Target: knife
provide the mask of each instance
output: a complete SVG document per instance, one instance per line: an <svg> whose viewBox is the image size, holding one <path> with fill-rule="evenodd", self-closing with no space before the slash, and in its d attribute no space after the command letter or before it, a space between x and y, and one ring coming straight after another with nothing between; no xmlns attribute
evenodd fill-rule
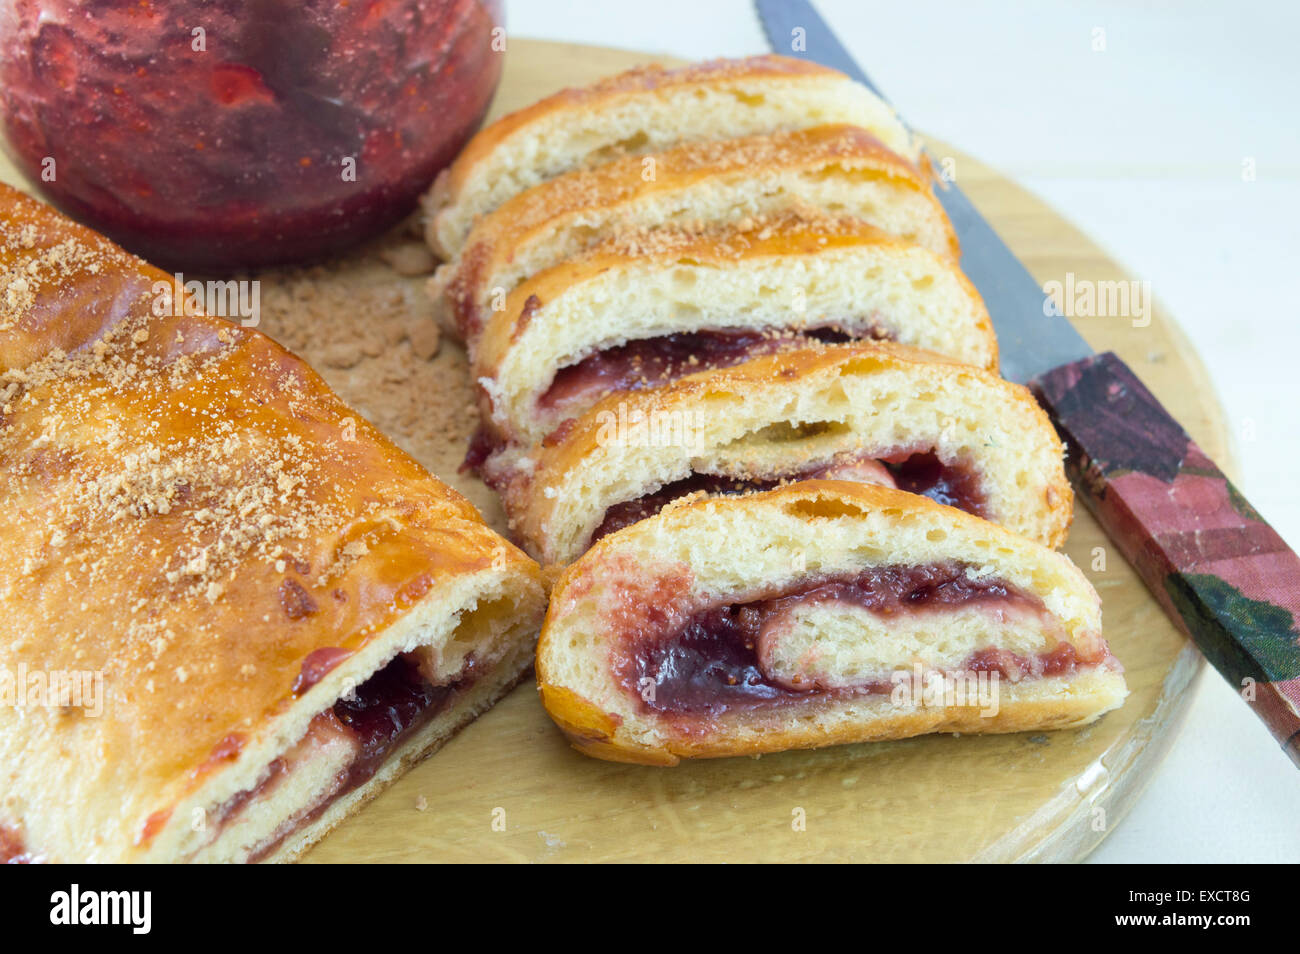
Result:
<svg viewBox="0 0 1300 954"><path fill-rule="evenodd" d="M1053 420L1067 448L1066 467L1082 499L1169 616L1248 703L1299 767L1300 749L1300 559L1113 351L1096 355L961 190L952 182L935 191L952 221L962 247L961 267L983 296L999 339L1002 373L1007 379L1027 384ZM832 67L881 94L807 0L755 0L760 19L773 51Z"/></svg>

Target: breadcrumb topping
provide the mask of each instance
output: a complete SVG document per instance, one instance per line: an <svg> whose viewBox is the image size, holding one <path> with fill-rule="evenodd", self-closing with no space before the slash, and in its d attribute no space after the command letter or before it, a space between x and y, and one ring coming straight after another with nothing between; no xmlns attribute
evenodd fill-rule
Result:
<svg viewBox="0 0 1300 954"><path fill-rule="evenodd" d="M298 435L243 428L238 411L239 389L227 390L223 364L242 333L221 329L216 350L165 360L147 347L152 315L141 308L88 347L70 354L55 349L31 366L0 372L0 390L6 415L19 414L37 427L6 427L0 434L0 446L13 488L32 492L56 470L70 472L71 479L49 498L50 508L41 516L48 536L50 561L57 561L61 550L90 551L125 523L164 517L181 543L171 553L159 554L158 572L184 594L216 602L235 568L251 553L270 562L281 556L281 542L340 527L348 513L327 501L314 500L308 491L317 465ZM134 405L156 408L157 414L104 420L102 410ZM305 399L299 380L287 377L283 383L291 403ZM101 576L97 560L84 567L92 583ZM71 240L60 244L75 256L88 250Z"/></svg>
<svg viewBox="0 0 1300 954"><path fill-rule="evenodd" d="M377 498L358 505L353 492L322 474L333 433L307 442L298 428L260 410L269 403L296 420L320 419L320 386L295 363L280 364L276 353L257 348L253 332L207 317L172 317L169 295L156 295L134 260L98 237L43 236L30 224L4 231L2 249L4 299L0 327L10 336L0 340L0 463L11 502L37 502L2 590L39 595L47 581L61 580L57 592L105 593L127 657L162 658L179 636L198 637L208 621L173 612L179 601L208 607L237 597L236 576L260 564L269 572L338 575L333 566L308 567L296 550L337 533L382 505ZM103 331L71 310L90 276L125 270L131 278L112 286L112 311ZM72 350L52 346L26 365L24 344L60 340ZM338 562L350 564L366 551L364 541L340 548ZM181 683L195 674L191 665L170 672ZM100 634L68 632L67 639L98 638ZM181 635L170 620L188 620ZM65 312L60 297L75 296ZM61 613L61 600L46 611Z"/></svg>
<svg viewBox="0 0 1300 954"><path fill-rule="evenodd" d="M4 241L6 254L2 257L12 262L0 272L0 333L11 330L19 318L33 307L40 293L80 270L97 273L102 265L97 259L98 249L71 238L33 252L36 244L37 232L33 225L27 224L7 235Z"/></svg>
<svg viewBox="0 0 1300 954"><path fill-rule="evenodd" d="M714 176L737 171L750 176L754 170L804 170L810 172L837 170L846 175L862 169L877 170L883 174L919 182L920 175L908 161L891 152L869 131L855 126L831 125L736 139L698 142L676 147L654 156L632 156L591 169L569 173L519 195L488 217L484 223L496 221L506 230L517 231L554 216L558 211L586 208L639 194L671 176L685 178L705 171Z"/></svg>

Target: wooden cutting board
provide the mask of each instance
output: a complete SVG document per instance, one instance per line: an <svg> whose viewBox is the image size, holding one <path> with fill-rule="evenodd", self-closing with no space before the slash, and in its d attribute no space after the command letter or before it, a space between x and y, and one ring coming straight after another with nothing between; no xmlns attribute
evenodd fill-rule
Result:
<svg viewBox="0 0 1300 954"><path fill-rule="evenodd" d="M654 768L599 762L571 751L542 710L531 680L340 827L307 856L311 862L402 861L1055 861L1080 859L1119 823L1177 734L1204 661L1169 622L1087 512L1079 508L1066 549L1102 594L1105 631L1125 670L1131 694L1124 707L1084 730L985 737L937 737ZM446 342L433 359L404 332L428 316L422 277L400 275L390 267L417 248L407 227L330 266L263 273L263 329L306 357L348 401L433 470L466 493L500 527L501 510L486 487L455 472L473 424L472 393L462 351ZM1111 281L1129 277L1086 237L1032 195L940 141L930 148L1040 281ZM1205 370L1172 320L1157 309L1146 327L1118 317L1079 318L1075 324L1094 348L1118 351L1210 455L1233 471L1224 421ZM659 58L631 52L511 38L494 117L556 90ZM0 161L0 179L24 185L12 167Z"/></svg>

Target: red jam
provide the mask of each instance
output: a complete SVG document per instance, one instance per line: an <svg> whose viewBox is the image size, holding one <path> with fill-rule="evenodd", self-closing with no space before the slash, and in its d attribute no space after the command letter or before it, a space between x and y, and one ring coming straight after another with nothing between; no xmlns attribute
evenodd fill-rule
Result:
<svg viewBox="0 0 1300 954"><path fill-rule="evenodd" d="M825 343L841 343L861 337L885 340L887 334L874 326L863 336L851 335L837 328L793 329L778 332L749 330L681 333L632 341L621 346L600 351L558 371L550 387L538 402L540 408L558 410L584 399L589 402L602 395L619 390L636 390L665 384L688 374L733 366L756 357L808 344L810 340Z"/></svg>
<svg viewBox="0 0 1300 954"><path fill-rule="evenodd" d="M468 444L466 454L459 468L459 473L483 473L484 465L503 445L500 439L480 423L472 434ZM499 489L494 486L494 491Z"/></svg>
<svg viewBox="0 0 1300 954"><path fill-rule="evenodd" d="M19 832L8 826L0 825L0 863L7 864L29 864L33 859L26 850L22 837Z"/></svg>
<svg viewBox="0 0 1300 954"><path fill-rule="evenodd" d="M593 534L592 543L611 533L615 532L656 514L672 501L693 493L702 492L714 495L726 495L741 494L769 489L777 485L779 480L743 479L704 474L693 474L688 477L666 485L657 491L634 500L613 505L608 508L601 524Z"/></svg>
<svg viewBox="0 0 1300 954"><path fill-rule="evenodd" d="M400 655L361 685L350 698L341 699L334 705L333 714L351 733L359 743L359 753L350 768L346 791L359 787L371 778L389 754L418 729L447 707L453 697L468 681L463 677L454 683L434 687L422 676L417 661Z"/></svg>
<svg viewBox="0 0 1300 954"><path fill-rule="evenodd" d="M978 477L970 469L959 464L944 464L933 452L915 453L902 452L888 456L882 462L884 468L857 466L841 461L763 479L743 479L704 474L695 474L664 486L658 490L635 500L618 503L608 508L602 522L593 534L591 542L655 514L672 501L696 492L712 494L741 494L770 489L783 482L826 477L838 479L850 479L896 487L981 516L985 516L985 507ZM875 463L874 459L868 458L866 463Z"/></svg>
<svg viewBox="0 0 1300 954"><path fill-rule="evenodd" d="M933 453L904 453L885 458L881 461L889 471L898 489L928 497L937 502L983 517L987 514L978 476L968 467L944 463Z"/></svg>
<svg viewBox="0 0 1300 954"><path fill-rule="evenodd" d="M316 803L298 816L289 819L251 854L250 861L262 860L274 852L290 835L319 818L337 799L367 783L397 748L451 705L457 695L473 681L474 666L472 656L456 681L436 686L422 676L418 661L409 656L398 656L365 681L355 692L316 716L308 733L318 739L343 737L355 748L350 762L329 791ZM268 794L291 773L293 754L272 761L256 785L231 797L217 810L214 836L251 803Z"/></svg>
<svg viewBox="0 0 1300 954"><path fill-rule="evenodd" d="M317 684L337 666L352 655L352 651L337 647L323 647L312 652L304 659L300 671L293 684L292 691L295 695L302 694Z"/></svg>
<svg viewBox="0 0 1300 954"><path fill-rule="evenodd" d="M686 715L716 715L733 708L749 708L804 699L815 693L888 693L892 684L889 672L852 689L792 688L765 674L758 653L758 639L767 620L801 603L843 600L880 614L922 611L984 603L1017 604L1042 612L1041 601L998 579L970 579L963 564L876 567L852 577L812 580L752 602L703 608L666 633L650 633L642 628L620 634L628 652L616 663L616 673L625 689L654 711ZM969 671L998 671L1002 677L1062 675L1080 664L1098 661L1081 659L1074 647L1063 642L1051 651L1029 660L1003 650L987 650L974 654L964 668Z"/></svg>
<svg viewBox="0 0 1300 954"><path fill-rule="evenodd" d="M0 116L14 163L62 209L160 265L220 270L322 257L381 231L409 213L440 168L449 163L482 120L499 78L503 56L492 32L502 21L502 0L358 0L349 4L316 0L156 0L128 4L109 0L25 0L0 4Z"/></svg>

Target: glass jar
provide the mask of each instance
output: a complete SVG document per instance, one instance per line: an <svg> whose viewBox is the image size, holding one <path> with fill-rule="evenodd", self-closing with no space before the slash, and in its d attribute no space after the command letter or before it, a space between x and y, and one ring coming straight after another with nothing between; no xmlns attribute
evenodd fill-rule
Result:
<svg viewBox="0 0 1300 954"><path fill-rule="evenodd" d="M8 152L17 166L61 209L161 266L216 271L321 258L383 230L411 212L421 194L481 123L500 76L504 54L501 0L81 0L0 0L0 117Z"/></svg>

